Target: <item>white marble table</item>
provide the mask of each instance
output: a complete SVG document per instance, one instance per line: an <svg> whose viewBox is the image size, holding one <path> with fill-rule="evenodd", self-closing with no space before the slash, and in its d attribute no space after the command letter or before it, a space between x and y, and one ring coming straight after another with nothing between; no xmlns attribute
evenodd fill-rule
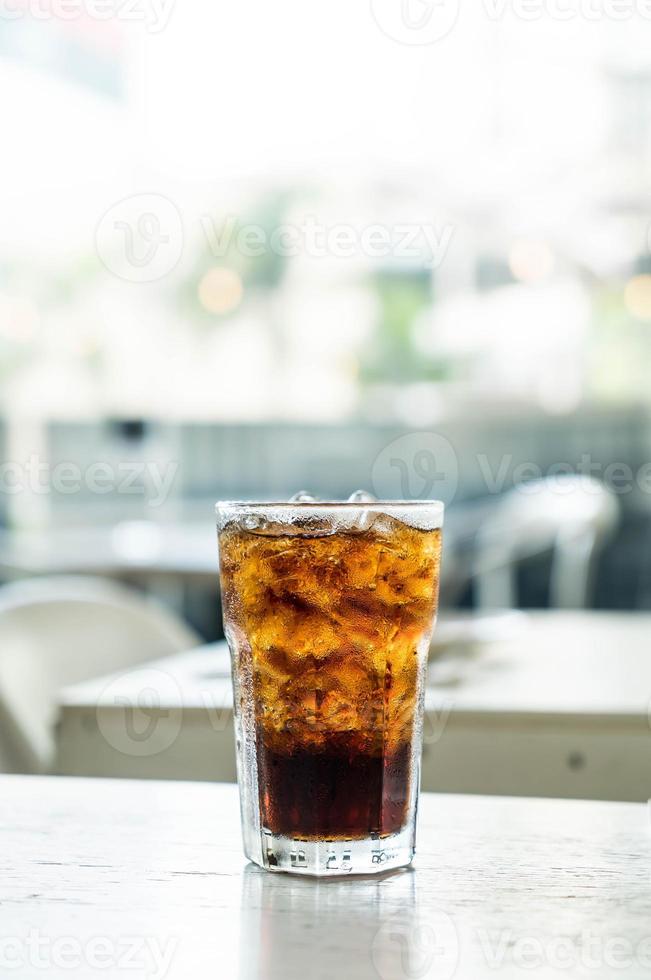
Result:
<svg viewBox="0 0 651 980"><path fill-rule="evenodd" d="M426 790L641 801L651 797L651 614L570 613L540 612L524 617L520 627L482 643L438 652L430 667L430 687L427 694L422 776ZM235 780L235 763L228 656L224 645L214 645L174 657L118 677L98 679L62 692L56 771L69 775L88 775Z"/></svg>
<svg viewBox="0 0 651 980"><path fill-rule="evenodd" d="M3 843L0 880L0 975L23 980L81 978L152 980L380 980L584 977L642 979L651 973L651 832L646 805L425 795L421 800L418 855L413 869L378 878L315 880L265 872L245 862L240 849L237 788L223 785L4 776L0 778L0 827Z"/></svg>

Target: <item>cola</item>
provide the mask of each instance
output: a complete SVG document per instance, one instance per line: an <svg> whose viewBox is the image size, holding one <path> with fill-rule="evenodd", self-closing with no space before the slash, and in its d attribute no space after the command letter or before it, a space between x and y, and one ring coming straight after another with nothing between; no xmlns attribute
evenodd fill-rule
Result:
<svg viewBox="0 0 651 980"><path fill-rule="evenodd" d="M374 854L383 854L381 842L413 827L418 779L425 668L437 603L441 548L440 510L412 505L311 506L307 504L242 509L223 519L220 536L221 580L225 627L232 653L243 811L251 809L255 829L248 835L254 849L260 834L263 864L273 867L279 840L289 839L292 863L300 862L300 842L342 842L346 842L373 841Z"/></svg>

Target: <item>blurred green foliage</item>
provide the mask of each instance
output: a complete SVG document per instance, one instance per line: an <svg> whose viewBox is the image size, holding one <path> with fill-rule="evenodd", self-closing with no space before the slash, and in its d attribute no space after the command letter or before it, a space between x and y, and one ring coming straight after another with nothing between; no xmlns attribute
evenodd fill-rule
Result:
<svg viewBox="0 0 651 980"><path fill-rule="evenodd" d="M433 297L431 271L423 266L388 268L379 271L372 277L372 287L378 300L379 314L374 333L370 340L365 343L360 359L360 381L368 383L388 382L393 383L420 381L446 380L450 374L450 366L447 362L426 357L415 348L413 341L413 326L416 319L432 305Z"/></svg>

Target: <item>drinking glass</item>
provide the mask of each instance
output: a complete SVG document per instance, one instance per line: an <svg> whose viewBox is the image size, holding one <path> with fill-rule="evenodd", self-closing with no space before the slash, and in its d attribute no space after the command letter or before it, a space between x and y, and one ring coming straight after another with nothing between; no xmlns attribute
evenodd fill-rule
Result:
<svg viewBox="0 0 651 980"><path fill-rule="evenodd" d="M317 875L373 873L409 864L414 856L426 662L437 607L443 506L440 502L362 502L323 503L312 500L283 503L221 502L217 506L224 627L232 658L238 775L244 848L248 858L266 869Z"/></svg>

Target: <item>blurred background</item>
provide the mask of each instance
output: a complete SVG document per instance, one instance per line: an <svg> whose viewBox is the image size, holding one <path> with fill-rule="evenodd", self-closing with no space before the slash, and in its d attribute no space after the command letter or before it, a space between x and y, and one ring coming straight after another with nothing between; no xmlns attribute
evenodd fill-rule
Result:
<svg viewBox="0 0 651 980"><path fill-rule="evenodd" d="M213 502L219 498L283 499L301 489L336 500L361 487L383 498L441 498L447 505L442 607L460 644L513 631L516 621L491 612L539 609L535 624L570 622L587 655L612 627L612 656L624 646L620 629L635 629L635 656L645 658L651 602L651 196L648 178L651 153L651 25L641 5L614 12L608 5L507 4L376 0L359 5L248 1L242 4L15 0L0 12L0 78L5 97L0 236L0 726L7 768L52 769L64 687L221 639ZM559 764L568 779L589 769L585 749L563 746ZM630 797L633 790L587 781L554 792ZM613 716L618 694L613 672L604 667L599 712ZM149 681L132 695L139 711L166 704ZM137 774L178 775L160 749L148 769L140 754ZM101 771L97 747L59 771ZM70 700L96 708L96 691ZM83 747L84 733L76 728L69 742ZM639 680L637 661L621 671Z"/></svg>

